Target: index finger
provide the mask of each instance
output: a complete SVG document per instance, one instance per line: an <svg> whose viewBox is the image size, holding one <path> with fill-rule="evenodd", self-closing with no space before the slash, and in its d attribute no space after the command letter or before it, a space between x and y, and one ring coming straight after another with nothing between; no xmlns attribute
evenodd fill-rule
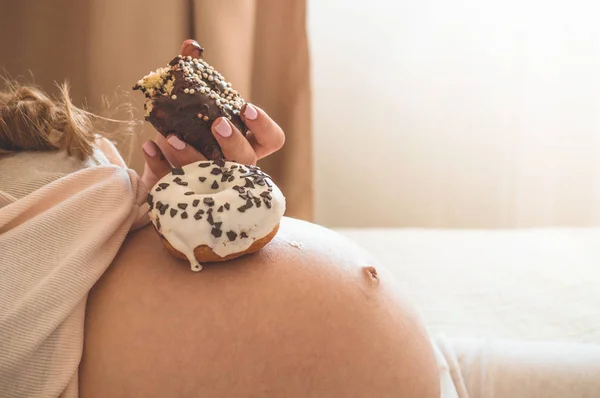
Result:
<svg viewBox="0 0 600 398"><path fill-rule="evenodd" d="M285 142L285 135L281 127L266 114L263 110L256 106L246 102L242 108L241 115L244 122L250 131L246 137L251 144L258 158L263 158L281 149Z"/></svg>

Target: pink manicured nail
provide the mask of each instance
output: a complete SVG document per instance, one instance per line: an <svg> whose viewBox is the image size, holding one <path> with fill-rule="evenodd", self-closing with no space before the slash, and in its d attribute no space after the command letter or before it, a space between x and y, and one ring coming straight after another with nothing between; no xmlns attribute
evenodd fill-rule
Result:
<svg viewBox="0 0 600 398"><path fill-rule="evenodd" d="M142 146L142 148L147 155L151 157L153 157L157 155L157 150L154 144L150 141L146 141Z"/></svg>
<svg viewBox="0 0 600 398"><path fill-rule="evenodd" d="M181 52L182 56L192 56L192 58L201 58L204 50L195 40L188 39L190 40L185 40L182 45Z"/></svg>
<svg viewBox="0 0 600 398"><path fill-rule="evenodd" d="M232 132L232 129L228 122L225 119L221 118L215 127L216 132L223 137L227 137L231 136Z"/></svg>
<svg viewBox="0 0 600 398"><path fill-rule="evenodd" d="M244 113L244 117L249 120L254 120L257 118L258 114L258 113L255 107L248 103L245 108Z"/></svg>
<svg viewBox="0 0 600 398"><path fill-rule="evenodd" d="M185 142L184 142L177 137L178 136L172 135L174 136L170 136L167 141L172 147L178 150L183 150L186 146Z"/></svg>

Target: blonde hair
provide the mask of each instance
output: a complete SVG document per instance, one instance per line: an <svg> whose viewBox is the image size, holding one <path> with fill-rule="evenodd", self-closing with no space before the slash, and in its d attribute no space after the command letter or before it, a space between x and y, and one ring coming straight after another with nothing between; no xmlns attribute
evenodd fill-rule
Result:
<svg viewBox="0 0 600 398"><path fill-rule="evenodd" d="M39 88L30 84L20 84L5 78L5 89L0 91L0 155L23 151L50 150L64 150L70 155L83 159L92 156L94 143L98 136L106 136L105 133L95 128L95 121L105 121L118 123L129 132L137 122L132 119L128 121L116 120L96 115L73 105L69 92L69 85L65 83L59 85L59 96L55 99L51 98ZM105 105L109 106L108 101Z"/></svg>

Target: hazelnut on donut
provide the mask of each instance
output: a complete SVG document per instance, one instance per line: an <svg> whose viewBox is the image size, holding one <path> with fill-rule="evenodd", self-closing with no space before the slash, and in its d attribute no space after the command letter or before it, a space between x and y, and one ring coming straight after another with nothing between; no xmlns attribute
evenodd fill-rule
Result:
<svg viewBox="0 0 600 398"><path fill-rule="evenodd" d="M164 136L174 134L200 152L208 159L224 158L220 147L211 132L211 125L218 117L226 117L245 135L247 128L240 117L240 111L245 102L239 94L225 78L202 58L203 49L200 47L200 58L179 55L172 60L168 66L160 68L139 80L133 89L142 91L146 98L145 107L145 118Z"/></svg>
<svg viewBox="0 0 600 398"><path fill-rule="evenodd" d="M174 170L156 184L148 195L148 203L150 207L150 218L168 250L175 256L190 261L192 271L201 271L203 262L215 262L227 260L258 251L275 236L285 209L285 198L281 192L268 175L255 166L247 166L222 160L200 161Z"/></svg>

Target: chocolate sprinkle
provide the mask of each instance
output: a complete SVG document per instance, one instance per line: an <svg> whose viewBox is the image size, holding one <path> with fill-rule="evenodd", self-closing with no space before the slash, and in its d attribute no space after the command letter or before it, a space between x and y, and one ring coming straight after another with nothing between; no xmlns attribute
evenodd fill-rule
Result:
<svg viewBox="0 0 600 398"><path fill-rule="evenodd" d="M264 177L260 177L254 180L255 183L261 186L264 186L265 184Z"/></svg>
<svg viewBox="0 0 600 398"><path fill-rule="evenodd" d="M159 201L160 202L157 202L156 208L158 209L161 215L164 215L169 206L168 204L163 204Z"/></svg>
<svg viewBox="0 0 600 398"><path fill-rule="evenodd" d="M185 192L184 195L188 196L193 195L196 193L192 191L187 191L189 192Z"/></svg>
<svg viewBox="0 0 600 398"><path fill-rule="evenodd" d="M207 220L210 225L213 225L214 224L214 220L212 214L213 213L209 213Z"/></svg>
<svg viewBox="0 0 600 398"><path fill-rule="evenodd" d="M226 210L229 210L230 208L230 204L229 203L225 203L224 207L225 207Z"/></svg>
<svg viewBox="0 0 600 398"><path fill-rule="evenodd" d="M153 195L149 193L147 196L147 202L151 207L153 204Z"/></svg>
<svg viewBox="0 0 600 398"><path fill-rule="evenodd" d="M250 179L246 178L245 181L246 181L245 186L245 187L250 188L254 188L254 185Z"/></svg>
<svg viewBox="0 0 600 398"><path fill-rule="evenodd" d="M171 218L172 217L173 217L179 212L175 209L173 207L170 211Z"/></svg>
<svg viewBox="0 0 600 398"><path fill-rule="evenodd" d="M221 174L221 169L219 168L214 168L211 170L211 174L216 175Z"/></svg>
<svg viewBox="0 0 600 398"><path fill-rule="evenodd" d="M222 225L222 222L215 222L214 225L214 227L220 229Z"/></svg>
<svg viewBox="0 0 600 398"><path fill-rule="evenodd" d="M198 166L202 168L205 168L210 166L211 164L212 163L208 163L204 162L206 163L199 163L199 165Z"/></svg>
<svg viewBox="0 0 600 398"><path fill-rule="evenodd" d="M176 206L179 208L183 210L185 210L186 209L188 205L185 203L180 203Z"/></svg>
<svg viewBox="0 0 600 398"><path fill-rule="evenodd" d="M213 212L213 208L209 208L207 211L207 213L212 213Z"/></svg>
<svg viewBox="0 0 600 398"><path fill-rule="evenodd" d="M243 231L240 235L241 238L248 238L248 235L244 232Z"/></svg>
<svg viewBox="0 0 600 398"><path fill-rule="evenodd" d="M220 230L221 229L213 228L211 232L211 233L214 237L218 238L222 236L222 231Z"/></svg>
<svg viewBox="0 0 600 398"><path fill-rule="evenodd" d="M228 180L228 178L232 178L230 177L226 174L223 174L221 178L221 182L224 182Z"/></svg>
<svg viewBox="0 0 600 398"><path fill-rule="evenodd" d="M166 183L161 183L157 185L162 189L166 189L170 184Z"/></svg>
<svg viewBox="0 0 600 398"><path fill-rule="evenodd" d="M202 212L204 211L200 210L199 211L195 213L194 217L197 221L198 220L202 219L202 215L200 215L204 213Z"/></svg>
<svg viewBox="0 0 600 398"><path fill-rule="evenodd" d="M193 207L197 207L200 201L201 200L195 199L192 204Z"/></svg>
<svg viewBox="0 0 600 398"><path fill-rule="evenodd" d="M240 193L242 193L246 190L243 187L236 185L231 189L235 190Z"/></svg>
<svg viewBox="0 0 600 398"><path fill-rule="evenodd" d="M260 193L261 198L262 197L270 200L272 199L270 193L267 191Z"/></svg>
<svg viewBox="0 0 600 398"><path fill-rule="evenodd" d="M225 165L225 160L223 159L217 159L213 161L215 162L214 163L219 166L222 167L226 166Z"/></svg>
<svg viewBox="0 0 600 398"><path fill-rule="evenodd" d="M229 180L227 181L231 182L234 181L235 177L233 176L229 177Z"/></svg>
<svg viewBox="0 0 600 398"><path fill-rule="evenodd" d="M223 212L223 206L220 206L218 210L218 212Z"/></svg>
<svg viewBox="0 0 600 398"><path fill-rule="evenodd" d="M156 219L156 227L159 231L161 228L160 218L158 216Z"/></svg>
<svg viewBox="0 0 600 398"><path fill-rule="evenodd" d="M209 206L213 206L214 204L214 199L210 197L208 197L203 199L203 203Z"/></svg>
<svg viewBox="0 0 600 398"><path fill-rule="evenodd" d="M199 181L202 182L206 181L206 177L199 177Z"/></svg>
<svg viewBox="0 0 600 398"><path fill-rule="evenodd" d="M228 237L230 241L234 241L237 237L237 235L234 231L230 231L228 232L227 233L227 237Z"/></svg>
<svg viewBox="0 0 600 398"><path fill-rule="evenodd" d="M270 201L265 199L264 201L266 206L266 207L270 209L272 206Z"/></svg>
<svg viewBox="0 0 600 398"><path fill-rule="evenodd" d="M187 219L188 218L188 214L185 212L184 211L181 215L182 220L183 219Z"/></svg>
<svg viewBox="0 0 600 398"><path fill-rule="evenodd" d="M162 189L159 187L158 186L155 190L155 192L160 192Z"/></svg>
<svg viewBox="0 0 600 398"><path fill-rule="evenodd" d="M172 170L172 174L175 175L183 175L185 174L182 168L173 168Z"/></svg>
<svg viewBox="0 0 600 398"><path fill-rule="evenodd" d="M215 180L211 186L212 189L218 189L219 187L219 186L216 180Z"/></svg>
<svg viewBox="0 0 600 398"><path fill-rule="evenodd" d="M245 205L238 208L238 211L243 212L244 212L248 209L252 208L253 207L252 200L248 199Z"/></svg>

